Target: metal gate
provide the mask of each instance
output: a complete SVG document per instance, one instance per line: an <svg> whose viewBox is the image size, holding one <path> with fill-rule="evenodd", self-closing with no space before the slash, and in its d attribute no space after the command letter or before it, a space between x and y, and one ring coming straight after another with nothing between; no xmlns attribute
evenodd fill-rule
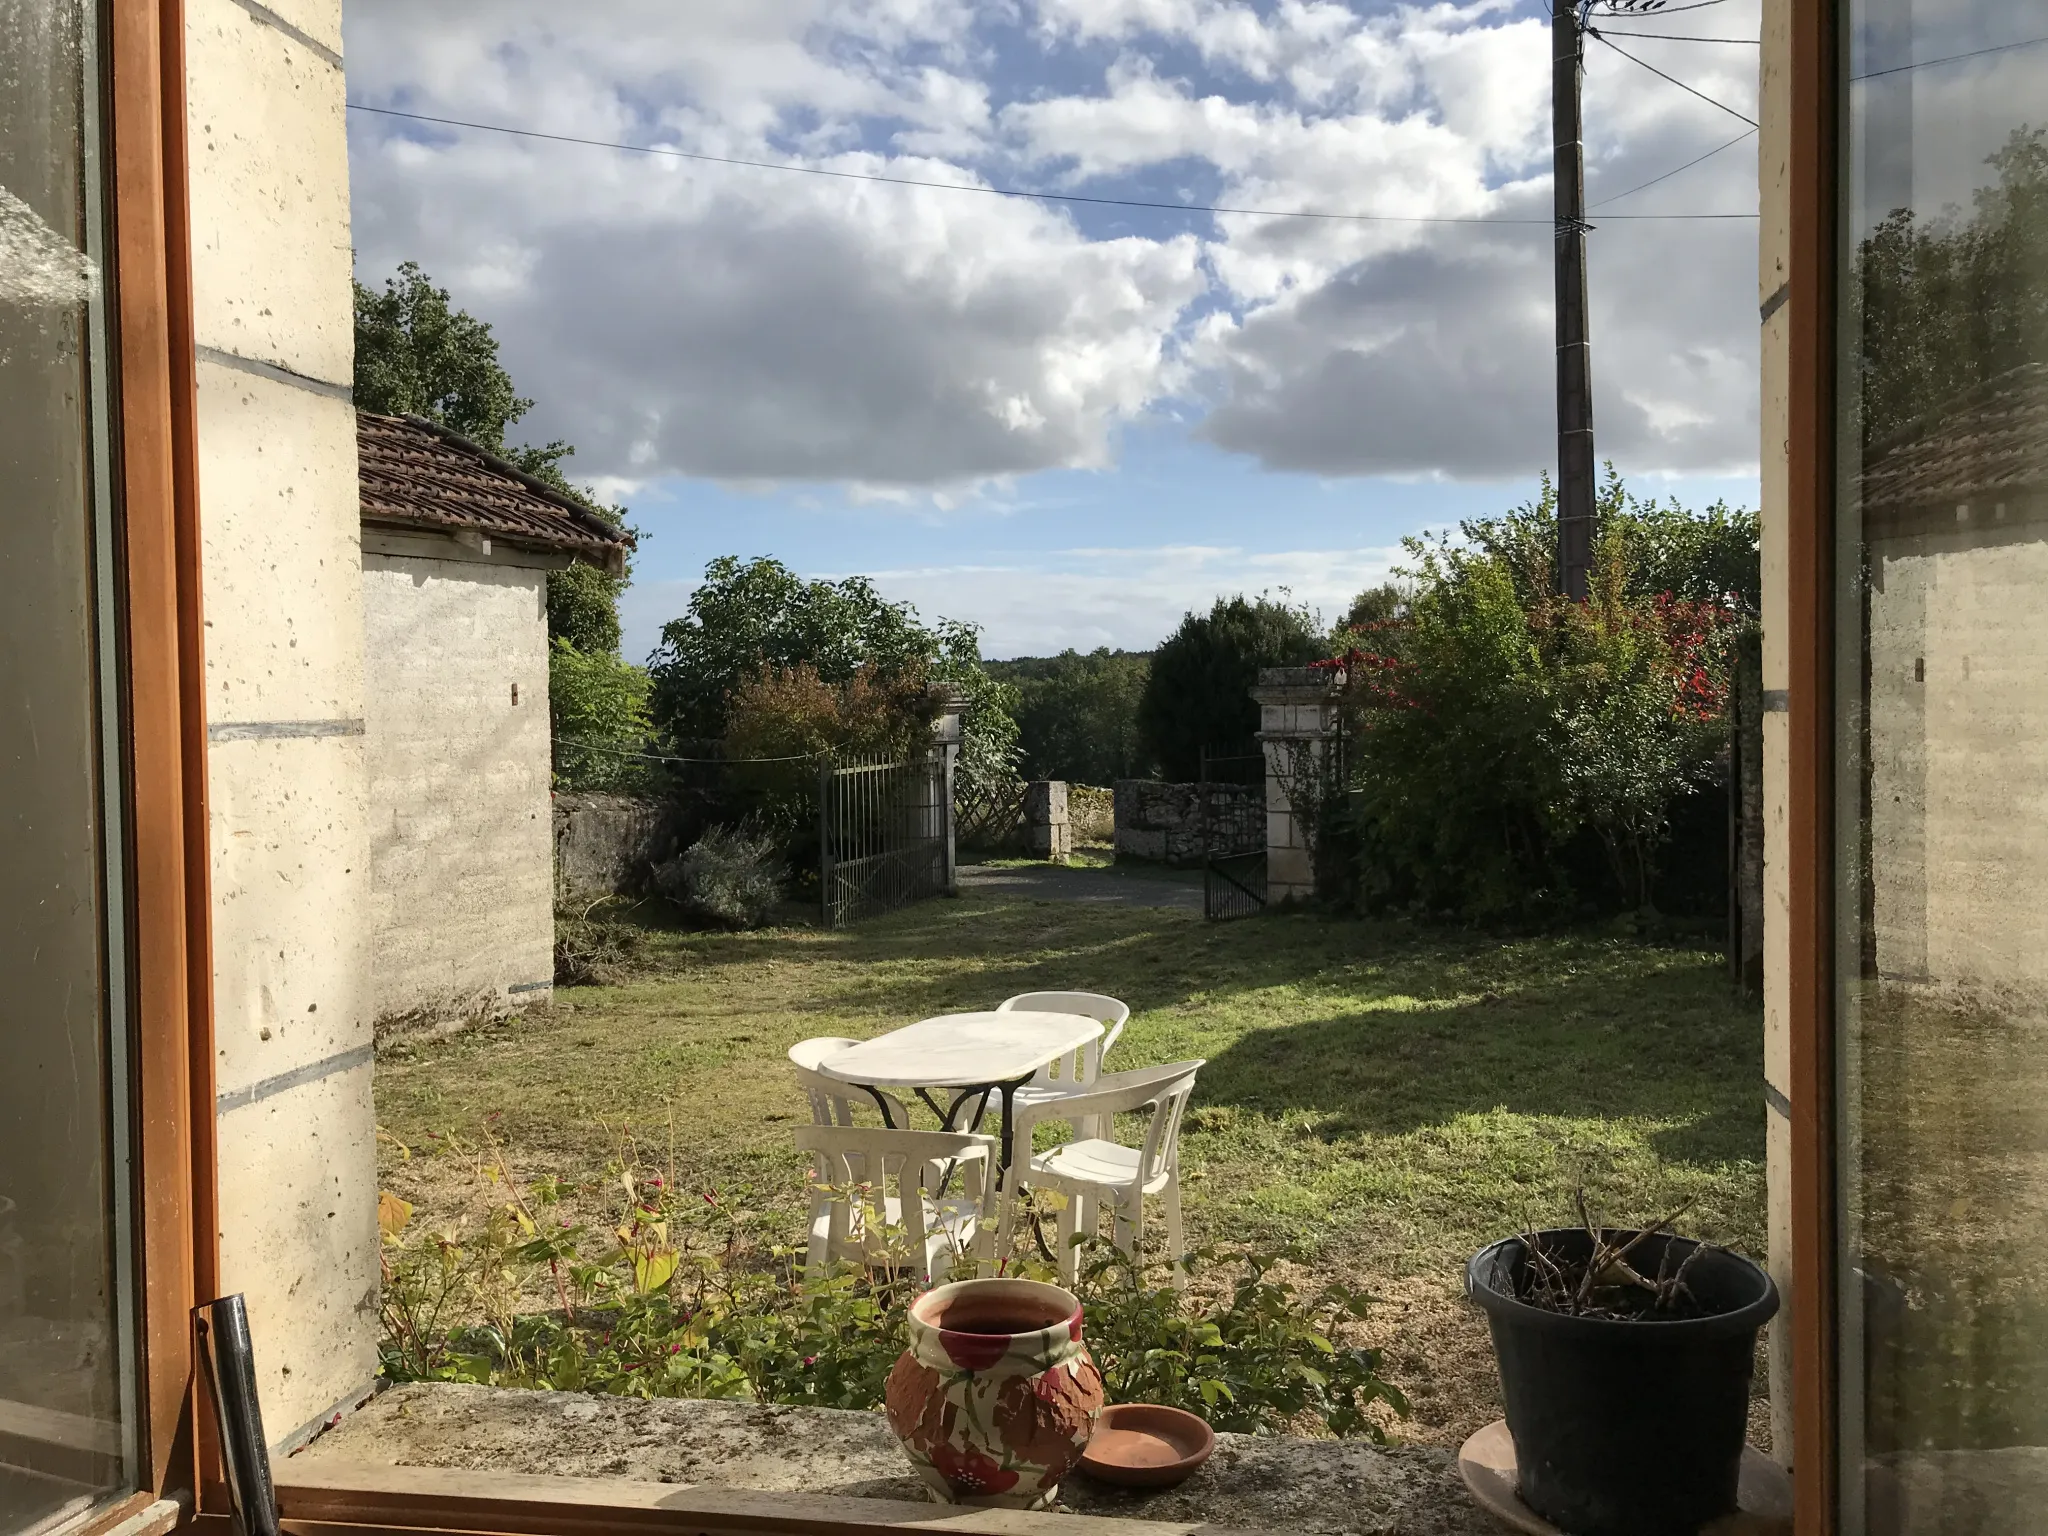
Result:
<svg viewBox="0 0 2048 1536"><path fill-rule="evenodd" d="M1267 903L1266 819L1264 813L1265 758L1263 753L1214 756L1203 753L1198 788L1204 856L1204 916L1213 921L1256 915ZM1246 789L1255 791L1248 799Z"/></svg>
<svg viewBox="0 0 2048 1536"><path fill-rule="evenodd" d="M942 751L903 761L826 760L820 768L820 865L823 923L831 929L951 890L954 883L952 805L948 756Z"/></svg>

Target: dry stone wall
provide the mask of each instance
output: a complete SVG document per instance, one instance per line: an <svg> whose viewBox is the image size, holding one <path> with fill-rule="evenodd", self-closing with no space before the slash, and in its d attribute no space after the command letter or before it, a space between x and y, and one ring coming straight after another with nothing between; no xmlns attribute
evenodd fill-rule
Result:
<svg viewBox="0 0 2048 1536"><path fill-rule="evenodd" d="M1264 846L1264 795L1261 787L1223 783L1173 783L1150 780L1119 780L1114 787L1115 856L1177 866L1201 864L1205 854L1205 831L1215 847L1253 851Z"/></svg>

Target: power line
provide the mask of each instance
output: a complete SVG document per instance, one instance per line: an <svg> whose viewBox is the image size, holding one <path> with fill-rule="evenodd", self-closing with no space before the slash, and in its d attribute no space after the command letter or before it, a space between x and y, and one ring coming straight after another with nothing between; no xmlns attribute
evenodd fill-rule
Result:
<svg viewBox="0 0 2048 1536"><path fill-rule="evenodd" d="M664 755L627 750L599 743L560 738L550 738L556 746L603 753L618 757L670 764L738 765L813 761L830 753L820 752L771 757L739 758L726 757L707 758Z"/></svg>
<svg viewBox="0 0 2048 1536"><path fill-rule="evenodd" d="M1195 213L1345 222L1553 227L1554 219L1495 216L1430 216L1263 209L1120 198L973 185L706 154L669 148L556 134L504 125L446 118L350 102L348 110L437 125L712 164L803 174L812 176L1009 198ZM1623 219L1658 220L1718 220L1755 218L1754 213L1672 213L1610 216Z"/></svg>
<svg viewBox="0 0 2048 1536"><path fill-rule="evenodd" d="M1661 40L1694 41L1709 43L1752 46L1760 45L1760 38L1726 38L1679 34L1667 34L1629 30L1602 29L1602 34Z"/></svg>
<svg viewBox="0 0 2048 1536"><path fill-rule="evenodd" d="M1852 83L2026 48L2048 44L2048 36L2031 39L1872 71L1850 77Z"/></svg>
<svg viewBox="0 0 2048 1536"><path fill-rule="evenodd" d="M1590 205L1589 211L1633 195L1683 172L1746 140L1759 130L1750 128L1711 150L1684 164L1629 189Z"/></svg>
<svg viewBox="0 0 2048 1536"><path fill-rule="evenodd" d="M1589 34L1623 57L1713 106L1747 124L1753 129L1761 127L1756 121L1630 53L1609 41L1601 31L1588 28Z"/></svg>
<svg viewBox="0 0 2048 1536"><path fill-rule="evenodd" d="M1624 15L1634 18L1649 16L1662 17L1704 8L1724 2L1722 0L1696 0L1696 3L1666 8L1660 7L1652 11L1616 11L1610 4L1609 10L1610 14Z"/></svg>

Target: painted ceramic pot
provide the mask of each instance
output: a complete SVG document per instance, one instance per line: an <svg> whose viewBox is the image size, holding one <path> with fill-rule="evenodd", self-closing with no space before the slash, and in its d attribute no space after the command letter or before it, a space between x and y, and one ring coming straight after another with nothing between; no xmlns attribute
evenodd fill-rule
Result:
<svg viewBox="0 0 2048 1536"><path fill-rule="evenodd" d="M1074 1295L1054 1285L1010 1279L977 1279L936 1287L911 1304L908 1322L910 1345L893 1367L885 1391L888 1420L929 1488L940 1501L1035 1509L1053 1501L1061 1478L1080 1460L1104 1401L1100 1373L1082 1341L1082 1310Z"/></svg>

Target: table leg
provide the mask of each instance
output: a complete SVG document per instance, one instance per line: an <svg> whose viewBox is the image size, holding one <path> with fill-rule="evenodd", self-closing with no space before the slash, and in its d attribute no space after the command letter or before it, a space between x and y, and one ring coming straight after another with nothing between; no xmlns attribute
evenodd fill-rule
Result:
<svg viewBox="0 0 2048 1536"><path fill-rule="evenodd" d="M1001 1094L1000 1149L1000 1167L1005 1177L1012 1161L1013 1119L1013 1101L1015 1090L1030 1078L999 1084Z"/></svg>
<svg viewBox="0 0 2048 1536"><path fill-rule="evenodd" d="M875 1101L886 1128L896 1129L888 1104L888 1097L878 1087L871 1085L861 1085Z"/></svg>

